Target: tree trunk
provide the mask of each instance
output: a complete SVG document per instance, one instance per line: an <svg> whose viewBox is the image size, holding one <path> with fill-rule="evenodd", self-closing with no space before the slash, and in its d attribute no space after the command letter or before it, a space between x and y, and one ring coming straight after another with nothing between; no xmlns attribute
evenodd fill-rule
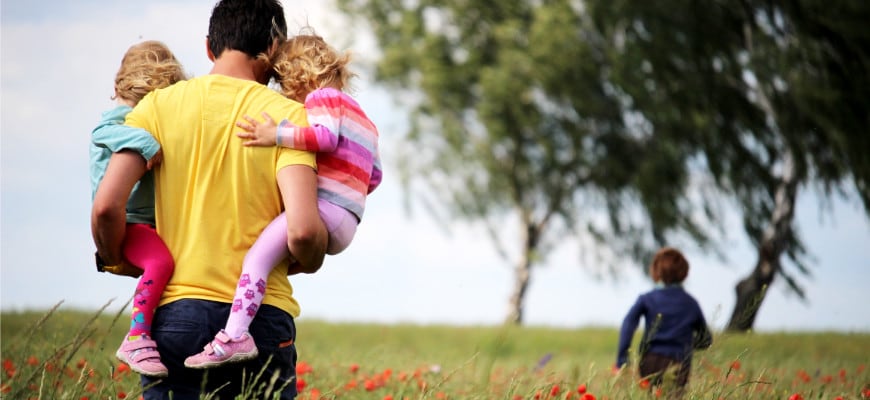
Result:
<svg viewBox="0 0 870 400"><path fill-rule="evenodd" d="M526 236L523 241L523 251L517 264L514 271L515 275L515 281L513 290L509 299L507 315L505 319L505 324L521 325L523 321L523 314L525 295L529 286L531 271L532 259L532 255L537 246L538 236L537 229L527 224L526 231Z"/></svg>
<svg viewBox="0 0 870 400"><path fill-rule="evenodd" d="M783 173L776 191L774 208L771 222L765 231L759 246L758 260L752 273L737 284L736 289L736 303L726 330L744 332L752 329L759 309L769 287L780 268L780 257L785 249L786 239L791 229L798 184L792 153L788 151L784 154L783 167Z"/></svg>

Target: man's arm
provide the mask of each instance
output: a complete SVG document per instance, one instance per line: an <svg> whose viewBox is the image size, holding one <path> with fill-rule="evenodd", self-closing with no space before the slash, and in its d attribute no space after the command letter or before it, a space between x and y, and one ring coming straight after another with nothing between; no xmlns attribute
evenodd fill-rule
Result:
<svg viewBox="0 0 870 400"><path fill-rule="evenodd" d="M146 171L146 162L140 154L131 150L125 150L112 155L105 174L95 194L91 215L92 235L99 255L107 265L119 265L123 260L121 249L126 227L126 204L133 187Z"/></svg>
<svg viewBox="0 0 870 400"><path fill-rule="evenodd" d="M303 273L313 273L320 269L323 261L327 244L327 234L326 229L319 215L317 201L317 174L311 167L303 165L290 165L279 170L277 176L277 180L285 208L285 213L288 224L288 236L287 245L292 257L296 259L297 263L292 263L288 274Z"/></svg>

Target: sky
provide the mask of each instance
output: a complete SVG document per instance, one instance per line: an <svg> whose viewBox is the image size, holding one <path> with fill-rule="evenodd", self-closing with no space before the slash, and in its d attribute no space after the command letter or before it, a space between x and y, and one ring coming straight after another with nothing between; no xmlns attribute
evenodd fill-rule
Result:
<svg viewBox="0 0 870 400"><path fill-rule="evenodd" d="M211 67L205 52L205 39L212 1L4 1L0 7L0 271L0 311L41 310L62 302L62 307L95 310L108 303L108 311L118 311L134 293L135 279L96 272L93 262L94 247L90 233L90 188L88 170L88 138L102 111L112 106L112 79L127 47L142 40L162 40L175 52L190 76L206 75ZM378 55L366 26L345 24L329 1L284 1L291 33L308 23L336 47L353 52L360 75L353 93L379 128L385 181L368 199L366 215L351 246L338 256L328 257L320 273L290 277L303 310L300 319L352 322L469 325L496 325L504 319L513 278L510 264L498 256L481 226L458 221L446 226L434 220L411 198L411 213L406 208L392 151L401 139L408 123L390 93L374 85L365 72ZM870 332L870 289L870 223L855 195L821 204L812 191L804 191L796 209L797 224L813 257L811 276L798 277L807 290L807 302L788 293L781 281L773 283L755 324L758 331L819 331ZM639 268L626 268L617 279L599 278L582 261L575 241L565 240L533 273L525 304L525 324L572 329L589 326L617 327L638 295L652 287ZM736 213L730 212L723 247L727 259L687 249L691 270L684 286L698 301L713 329L724 329L734 303L734 286L754 265L756 255L743 235Z"/></svg>

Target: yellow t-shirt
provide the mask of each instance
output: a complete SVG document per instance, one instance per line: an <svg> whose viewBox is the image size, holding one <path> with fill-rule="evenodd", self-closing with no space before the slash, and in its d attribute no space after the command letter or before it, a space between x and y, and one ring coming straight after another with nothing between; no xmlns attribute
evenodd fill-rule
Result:
<svg viewBox="0 0 870 400"><path fill-rule="evenodd" d="M163 164L155 170L155 209L157 230L174 257L175 270L161 298L161 305L185 298L204 299L228 303L232 302L245 255L260 233L284 209L276 178L277 171L286 166L300 164L315 167L315 154L281 147L246 147L235 134L241 130L234 125L246 114L260 119L263 110L278 121L285 118L296 124L307 126L305 111L302 104L287 99L260 83L218 75L208 75L177 83L171 87L151 92L126 116L126 124L148 130L160 143L164 153ZM263 303L279 307L295 317L299 315L299 306L287 277L287 264L283 263L271 271Z"/></svg>

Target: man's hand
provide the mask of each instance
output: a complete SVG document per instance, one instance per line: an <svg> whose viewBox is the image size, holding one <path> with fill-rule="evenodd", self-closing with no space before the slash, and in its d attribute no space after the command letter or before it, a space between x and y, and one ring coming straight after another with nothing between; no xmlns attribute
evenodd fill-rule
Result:
<svg viewBox="0 0 870 400"><path fill-rule="evenodd" d="M277 126L275 122L267 113L263 112L264 122L260 123L255 119L247 115L243 117L248 123L240 121L235 124L246 132L237 133L238 138L249 139L242 143L246 146L274 146L276 143Z"/></svg>
<svg viewBox="0 0 870 400"><path fill-rule="evenodd" d="M155 167L162 163L163 157L163 152L161 147L154 155L151 159L147 160L146 164L146 168L147 170L151 170Z"/></svg>

